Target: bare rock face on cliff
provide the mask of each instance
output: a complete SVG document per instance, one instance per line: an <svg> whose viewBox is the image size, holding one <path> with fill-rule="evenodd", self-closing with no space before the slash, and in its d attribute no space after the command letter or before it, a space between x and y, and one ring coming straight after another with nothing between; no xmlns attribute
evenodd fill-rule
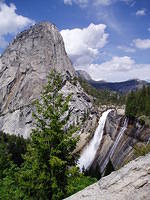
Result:
<svg viewBox="0 0 150 200"><path fill-rule="evenodd" d="M105 124L104 135L100 146L93 164L91 167L91 171L95 173L95 171L97 171L103 176L107 170L108 166L110 169L110 165L112 165L115 170L123 166L128 162L136 158L134 151L135 145L146 145L150 140L150 129L149 127L145 125L141 125L138 121L133 121L132 123L127 120L124 115L120 115L120 113L118 114L115 110L111 112L110 112L108 116Z"/></svg>
<svg viewBox="0 0 150 200"><path fill-rule="evenodd" d="M150 154L149 154L144 157L140 157L137 159L129 163L125 166L119 170L112 173L110 175L103 178L98 182L92 185L72 196L66 199L67 200L120 200L149 200L150 198Z"/></svg>
<svg viewBox="0 0 150 200"><path fill-rule="evenodd" d="M0 130L4 131L11 134L22 135L25 137L29 136L33 124L32 117L32 113L33 107L32 103L35 99L39 98L43 85L46 83L48 74L52 68L61 73L66 81L63 90L64 93L73 93L71 108L74 115L70 120L75 121L77 117L84 115L85 110L90 109L92 105L89 98L80 86L78 82L75 86L75 84L68 82L75 77L75 71L67 55L64 47L64 43L62 38L56 27L52 24L48 23L41 23L31 27L30 29L24 31L18 35L8 47L0 58Z"/></svg>

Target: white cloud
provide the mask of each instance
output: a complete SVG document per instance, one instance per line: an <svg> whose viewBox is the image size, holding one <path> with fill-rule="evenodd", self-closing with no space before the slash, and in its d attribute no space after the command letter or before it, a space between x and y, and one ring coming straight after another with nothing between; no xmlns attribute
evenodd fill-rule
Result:
<svg viewBox="0 0 150 200"><path fill-rule="evenodd" d="M72 3L72 0L64 0L64 4L71 5L72 5L73 1Z"/></svg>
<svg viewBox="0 0 150 200"><path fill-rule="evenodd" d="M100 5L107 6L112 4L114 0L94 0L93 5L98 6L96 5Z"/></svg>
<svg viewBox="0 0 150 200"><path fill-rule="evenodd" d="M137 48L142 49L149 49L150 47L150 39L137 39L133 40L133 43Z"/></svg>
<svg viewBox="0 0 150 200"><path fill-rule="evenodd" d="M138 64L131 58L127 56L123 56L125 57L114 57L109 61L99 64L90 64L83 67L84 66L78 66L77 69L81 69L86 71L91 75L93 79L97 80L116 81L122 81L130 79L134 79L136 78L144 80L149 80L150 74L150 64Z"/></svg>
<svg viewBox="0 0 150 200"><path fill-rule="evenodd" d="M68 5L72 5L74 3L80 6L81 7L86 7L88 5L89 1L90 0L64 0L64 4Z"/></svg>
<svg viewBox="0 0 150 200"><path fill-rule="evenodd" d="M140 9L142 10L137 10L136 15L137 16L145 16L146 14L146 9Z"/></svg>
<svg viewBox="0 0 150 200"><path fill-rule="evenodd" d="M133 48L125 46L118 46L117 48L127 53L134 53L136 50Z"/></svg>
<svg viewBox="0 0 150 200"><path fill-rule="evenodd" d="M92 63L95 58L99 55L99 50L105 46L107 42L108 36L109 35L105 32L106 26L107 25L101 24L96 25L92 23L86 28L80 29L79 28L63 30L61 32L62 37L63 37L66 49L67 52L73 62L75 66L78 65L83 65L88 63Z"/></svg>
<svg viewBox="0 0 150 200"><path fill-rule="evenodd" d="M81 7L85 7L89 5L100 6L108 6L112 4L121 1L119 2L124 2L128 4L131 3L133 3L134 0L64 0L64 4L70 5L74 5L72 4L74 3L80 6Z"/></svg>
<svg viewBox="0 0 150 200"><path fill-rule="evenodd" d="M107 71L115 71L113 72L120 71L126 71L131 70L133 66L135 63L135 61L129 57L128 56L120 57L116 56L114 57L109 61L107 61L99 65L99 66L101 69L105 69Z"/></svg>
<svg viewBox="0 0 150 200"><path fill-rule="evenodd" d="M30 25L34 23L33 20L30 19L21 15L18 15L16 12L16 8L14 4L10 4L9 6L5 3L4 2L0 2L0 46L2 49L5 45L6 47L7 41L5 40L5 36L8 34L15 34L22 29L28 25Z"/></svg>

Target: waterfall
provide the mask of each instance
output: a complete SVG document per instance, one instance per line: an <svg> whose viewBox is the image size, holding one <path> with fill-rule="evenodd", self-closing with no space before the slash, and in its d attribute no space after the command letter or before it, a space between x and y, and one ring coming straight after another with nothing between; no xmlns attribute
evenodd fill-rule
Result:
<svg viewBox="0 0 150 200"><path fill-rule="evenodd" d="M107 117L108 113L112 110L110 109L106 111L105 111L100 118L99 123L97 124L99 124L95 132L93 137L88 145L86 146L81 154L81 155L78 161L78 165L81 171L82 171L83 167L85 168L83 169L88 169L91 165L94 160L95 156L101 142L103 135L103 131Z"/></svg>
<svg viewBox="0 0 150 200"><path fill-rule="evenodd" d="M109 155L108 153L107 157L103 163L101 167L101 172L102 174L107 165L111 157L113 156L114 152L116 149L120 141L120 140L122 137L124 133L127 128L128 124L128 122L127 117L124 121L123 127L121 128L119 134L118 132L118 136L117 136L115 141L111 149L110 150Z"/></svg>

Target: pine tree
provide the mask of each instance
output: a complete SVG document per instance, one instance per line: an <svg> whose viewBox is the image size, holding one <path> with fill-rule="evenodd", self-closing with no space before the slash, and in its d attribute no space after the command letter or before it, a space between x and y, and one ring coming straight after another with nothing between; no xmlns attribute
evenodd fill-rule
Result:
<svg viewBox="0 0 150 200"><path fill-rule="evenodd" d="M131 118L133 118L137 117L137 118L143 115L150 116L150 87L147 87L143 86L143 88L138 90L134 92L133 91L128 95L126 103L126 115Z"/></svg>
<svg viewBox="0 0 150 200"><path fill-rule="evenodd" d="M64 198L66 191L68 187L69 179L71 175L71 166L75 166L77 159L77 155L71 153L76 149L77 138L72 137L73 132L71 128L66 130L65 126L69 118L68 104L70 99L70 96L65 97L59 92L63 85L63 81L60 75L53 70L48 77L48 82L44 89L40 99L36 101L36 113L34 113L35 123L35 127L32 132L31 137L31 141L27 148L27 152L24 157L24 163L18 175L19 182L19 186L23 192L27 195L29 199L54 200L58 200Z"/></svg>
<svg viewBox="0 0 150 200"><path fill-rule="evenodd" d="M138 107L137 106L136 101L135 92L132 91L128 96L127 98L126 107L126 115L131 118L134 118L136 115Z"/></svg>

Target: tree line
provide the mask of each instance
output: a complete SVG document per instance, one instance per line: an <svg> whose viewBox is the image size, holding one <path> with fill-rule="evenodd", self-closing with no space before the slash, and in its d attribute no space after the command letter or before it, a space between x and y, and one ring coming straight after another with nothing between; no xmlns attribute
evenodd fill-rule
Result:
<svg viewBox="0 0 150 200"><path fill-rule="evenodd" d="M114 105L121 105L125 104L125 96L124 94L120 94L117 92L111 91L107 89L97 89L95 88L91 85L85 80L79 77L78 79L81 85L86 92L93 97L94 97L95 104L99 106L104 104L105 105L113 104Z"/></svg>
<svg viewBox="0 0 150 200"><path fill-rule="evenodd" d="M79 155L77 153L73 153L79 138L72 136L75 130L72 126L67 129L65 128L70 116L70 114L68 106L71 96L65 97L59 92L63 86L63 80L61 76L54 71L52 71L49 76L47 85L44 88L40 100L35 101L36 112L33 115L35 122L35 127L32 131L30 139L27 140L20 136L8 135L4 133L0 133L0 199L6 199L16 200L20 199L25 200L60 200L95 182L97 179L86 176L80 172L77 163Z"/></svg>
<svg viewBox="0 0 150 200"><path fill-rule="evenodd" d="M150 86L146 87L147 86L143 86L143 88L136 91L132 91L130 92L132 93L128 94L126 102L126 115L130 118L138 118L138 117L143 115L148 116L150 116Z"/></svg>

